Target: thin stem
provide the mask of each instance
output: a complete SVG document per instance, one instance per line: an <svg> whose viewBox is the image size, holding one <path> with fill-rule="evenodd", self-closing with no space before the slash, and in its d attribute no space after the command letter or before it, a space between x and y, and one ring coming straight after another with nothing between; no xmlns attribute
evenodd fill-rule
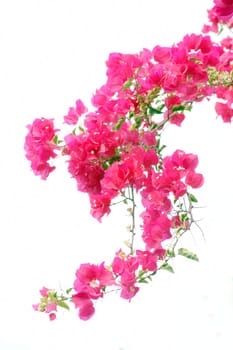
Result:
<svg viewBox="0 0 233 350"><path fill-rule="evenodd" d="M130 254L132 254L133 256L134 251L133 247L134 243L134 238L136 234L135 231L135 209L136 207L134 195L134 190L132 185L128 187L129 191L129 195L132 201L132 208L131 213L132 221L131 232L132 234L130 248Z"/></svg>

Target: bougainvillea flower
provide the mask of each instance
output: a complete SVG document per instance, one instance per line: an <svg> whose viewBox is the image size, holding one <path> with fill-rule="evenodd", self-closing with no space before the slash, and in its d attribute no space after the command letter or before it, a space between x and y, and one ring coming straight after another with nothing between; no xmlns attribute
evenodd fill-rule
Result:
<svg viewBox="0 0 233 350"><path fill-rule="evenodd" d="M65 116L64 117L64 122L69 125L76 125L80 116L88 111L87 107L85 107L83 103L79 98L76 102L76 107L70 107L67 115Z"/></svg>
<svg viewBox="0 0 233 350"><path fill-rule="evenodd" d="M225 20L230 19L233 15L233 0L214 0L215 5L214 10L216 14L221 21L221 19Z"/></svg>
<svg viewBox="0 0 233 350"><path fill-rule="evenodd" d="M35 175L39 175L44 181L48 176L56 167L49 164L50 159L57 157L55 150L59 150L61 148L54 141L56 134L57 129L54 129L53 119L40 118L42 119L35 119L32 125L27 125L28 133L25 140L24 148L26 152L26 157L31 163L31 167Z"/></svg>

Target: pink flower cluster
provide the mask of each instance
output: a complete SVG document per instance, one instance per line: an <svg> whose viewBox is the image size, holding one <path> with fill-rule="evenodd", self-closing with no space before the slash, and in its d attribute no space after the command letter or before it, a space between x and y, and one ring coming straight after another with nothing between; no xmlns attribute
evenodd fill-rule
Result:
<svg viewBox="0 0 233 350"><path fill-rule="evenodd" d="M48 313L49 315L50 320L52 321L56 319L57 303L55 298L51 299L51 295L54 295L54 291L47 289L49 288L44 287L40 290L41 298L40 303L36 304L33 305L34 310L37 311Z"/></svg>
<svg viewBox="0 0 233 350"><path fill-rule="evenodd" d="M65 116L64 117L64 122L69 125L76 125L78 121L81 116L82 115L88 111L87 107L85 107L83 103L80 99L76 101L76 106L75 108L73 107L70 108L67 115Z"/></svg>
<svg viewBox="0 0 233 350"><path fill-rule="evenodd" d="M103 296L103 292L106 286L110 286L114 284L115 280L113 275L111 271L107 270L103 263L98 266L93 264L82 264L76 272L76 278L74 282L74 289L76 293L72 296L72 300L76 308L79 308L79 315L80 319L85 320L89 319L94 313L93 301Z"/></svg>
<svg viewBox="0 0 233 350"><path fill-rule="evenodd" d="M198 164L198 157L192 154L186 154L181 149L174 152L172 156L168 156L163 159L163 171L157 172L151 169L147 183L141 193L142 197L142 203L146 210L141 215L143 222L143 229L142 238L146 245L146 250L155 252L157 251L161 252L163 249L162 245L163 241L172 237L171 230L173 227L173 223L171 211L173 210L171 199L171 194L177 199L184 196L187 192L187 187L197 188L203 185L204 180L203 175L195 172L195 169Z"/></svg>
<svg viewBox="0 0 233 350"><path fill-rule="evenodd" d="M158 255L150 252L137 250L135 256L128 254L127 256L121 249L115 256L111 265L107 268L103 263L99 265L89 264L81 264L79 268L76 272L76 277L73 288L75 292L72 296L72 302L74 303L75 307L79 309L79 317L83 320L89 320L94 314L95 310L93 301L103 297L106 287L112 286L121 289L121 297L128 300L135 296L139 289L136 282L140 282L138 278L139 270L142 277L143 272L154 271L157 269L157 263Z"/></svg>
<svg viewBox="0 0 233 350"><path fill-rule="evenodd" d="M214 0L214 7L210 10L208 10L208 17L210 24L206 25L204 25L203 30L206 33L210 31L212 31L216 33L218 32L218 25L221 24L227 24L231 29L233 26L233 0Z"/></svg>
<svg viewBox="0 0 233 350"><path fill-rule="evenodd" d="M130 300L134 297L139 290L138 283L140 283L140 276L142 276L144 272L153 271L157 270L157 266L158 254L147 251L136 250L135 257L129 254L127 255L121 251L117 252L112 263L112 270L115 275L119 279L117 284L121 290L120 296L125 299Z"/></svg>
<svg viewBox="0 0 233 350"><path fill-rule="evenodd" d="M24 148L26 152L26 157L31 163L31 167L35 175L40 175L42 179L46 179L51 172L55 169L55 166L51 166L49 163L49 160L56 157L57 155L54 150L60 150L60 147L54 143L54 139L58 130L59 129L54 129L53 120L49 119L42 118L40 119L35 119L32 125L28 125L27 127L29 131L26 137L25 142Z"/></svg>
<svg viewBox="0 0 233 350"><path fill-rule="evenodd" d="M118 288L122 298L130 300L138 293L140 283L147 282L168 259L164 243L178 233L189 229L192 219L180 206L178 211L175 204L185 197L190 199L190 190L200 188L204 182L203 175L197 172L198 159L196 155L177 150L170 155L163 156L162 132L167 124L174 124L180 127L194 104L215 95L218 99L214 109L224 122L231 122L233 117L233 94L232 83L233 42L231 38L225 38L218 44L213 42L210 36L201 34L186 35L180 42L169 47L155 46L152 50L144 49L137 54L110 53L106 63L107 69L107 82L97 90L90 100L94 109L91 113L80 99L76 101L75 107L71 107L63 121L69 125L77 125L76 129L64 137L62 146L56 134L52 119L36 119L29 127L25 142L26 157L31 161L31 169L44 180L55 167L50 165L49 161L57 156L56 150L66 157L69 172L76 182L78 191L88 193L92 216L101 222L103 215L109 215L114 198L119 197L125 202L131 201L133 205L132 216L134 220L134 199L126 195L127 188L140 196L144 209L140 216L141 226L142 250L134 249L132 238L129 255L120 250L116 253L111 264L105 265L82 264L76 272L71 300L77 309L82 320L88 320L95 312L94 301L102 297L109 286ZM215 6L209 13L210 25L204 27L203 32L217 31L219 24L227 23L232 27L233 0L215 0ZM33 308L48 313L53 320L57 305L66 308L63 295L60 299L47 289L41 289L42 301ZM131 229L132 237L136 234L134 224Z"/></svg>
<svg viewBox="0 0 233 350"><path fill-rule="evenodd" d="M99 220L105 214L109 214L111 201L126 187L132 185L138 190L143 187L146 180L145 172L152 167L156 166L159 160L157 146L157 135L160 131L164 122L169 122L180 126L185 118L185 111L191 109L193 102L199 102L214 93L221 98L228 99L227 106L216 103L216 111L226 121L230 121L232 116L232 110L230 106L232 99L232 92L221 86L210 86L209 82L208 69L212 67L219 71L230 71L232 54L221 46L213 43L209 36L193 35L186 35L180 43L169 48L157 46L151 51L144 49L141 53L134 55L114 53L110 55L107 63L107 82L95 94L92 99L92 103L96 110L85 115L84 125L86 130L79 134L71 133L65 137L64 153L68 158L68 169L72 176L77 182L78 190L89 194L92 215ZM156 125L154 117L156 113L161 114L161 122ZM187 178L187 184L194 181L191 172ZM164 105L158 102L163 97ZM78 100L80 105L84 105Z"/></svg>

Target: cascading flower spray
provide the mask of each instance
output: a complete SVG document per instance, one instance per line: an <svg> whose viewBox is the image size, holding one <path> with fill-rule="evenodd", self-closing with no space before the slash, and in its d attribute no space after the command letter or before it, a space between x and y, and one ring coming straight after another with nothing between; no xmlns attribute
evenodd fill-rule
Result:
<svg viewBox="0 0 233 350"><path fill-rule="evenodd" d="M142 283L149 283L157 272L164 269L173 272L170 262L177 254L195 260L199 260L196 254L178 245L182 236L189 231L194 222L193 209L197 200L193 192L204 184L204 176L197 171L198 157L179 149L165 156L163 151L166 146L162 141L163 130L167 125L172 124L182 127L182 123L195 104L214 96L218 97L215 107L216 114L225 122L230 123L233 117L233 69L233 39L229 36L222 39L220 43L215 43L207 33L217 32L225 26L232 29L233 0L215 0L213 8L208 11L209 24L203 26L203 34L185 35L181 41L171 47L155 46L152 50L144 49L136 54L111 53L106 63L107 69L107 82L97 90L91 100L93 111L89 112L84 103L78 98L75 106L70 108L63 121L74 129L62 139L52 119L38 118L29 126L24 148L34 174L45 180L56 167L49 162L61 154L68 163L68 171L77 184L78 191L85 192L89 197L91 215L99 221L106 215L110 214L115 200L127 204L131 219L130 227L131 239L124 249L120 248L115 254L111 262L98 264L84 263L77 269L73 286L60 294L52 289L42 288L40 303L33 305L35 310L49 314L50 321L55 319L58 306L69 310L70 303L77 309L80 319L87 320L91 318L95 311L93 303L114 288L119 290L121 298L130 300L137 294ZM140 198L144 209L140 216L141 224L139 233L136 227L136 196ZM141 246L136 248L134 239L136 234L141 236Z"/></svg>

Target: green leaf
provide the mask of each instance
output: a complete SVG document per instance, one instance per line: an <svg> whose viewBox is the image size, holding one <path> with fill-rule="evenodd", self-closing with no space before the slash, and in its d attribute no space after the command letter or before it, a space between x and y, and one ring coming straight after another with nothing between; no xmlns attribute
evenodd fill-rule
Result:
<svg viewBox="0 0 233 350"><path fill-rule="evenodd" d="M53 141L57 146L59 142L58 138L58 135L55 135L53 139Z"/></svg>
<svg viewBox="0 0 233 350"><path fill-rule="evenodd" d="M113 128L114 131L116 131L120 129L122 125L125 120L124 118L120 118L117 123Z"/></svg>
<svg viewBox="0 0 233 350"><path fill-rule="evenodd" d="M195 62L197 64L201 64L201 61L194 57L190 57L192 58L189 58L189 60Z"/></svg>
<svg viewBox="0 0 233 350"><path fill-rule="evenodd" d="M46 308L46 304L40 304L38 308L38 311L43 312L44 312Z"/></svg>
<svg viewBox="0 0 233 350"><path fill-rule="evenodd" d="M68 304L63 301L59 301L58 300L57 305L67 310L70 310L69 306L68 305Z"/></svg>
<svg viewBox="0 0 233 350"><path fill-rule="evenodd" d="M182 223L186 222L189 218L187 213L184 213L180 215L180 218Z"/></svg>
<svg viewBox="0 0 233 350"><path fill-rule="evenodd" d="M195 261L199 261L199 260L198 256L194 253L185 248L179 248L178 250L178 254L187 258Z"/></svg>
<svg viewBox="0 0 233 350"><path fill-rule="evenodd" d="M166 255L172 258L173 257L175 257L175 253L174 250L167 249L169 250L166 251Z"/></svg>
<svg viewBox="0 0 233 350"><path fill-rule="evenodd" d="M108 162L106 160L103 164L102 162L102 166L104 170L107 170L109 166Z"/></svg>
<svg viewBox="0 0 233 350"><path fill-rule="evenodd" d="M153 271L150 275L150 276L154 276L157 272L157 270Z"/></svg>
<svg viewBox="0 0 233 350"><path fill-rule="evenodd" d="M135 119L135 124L133 125L134 129L138 129L140 126L143 118L142 117L138 117L136 118Z"/></svg>
<svg viewBox="0 0 233 350"><path fill-rule="evenodd" d="M142 270L140 271L139 272L137 278L140 279L144 276L142 275L145 275L146 271Z"/></svg>
<svg viewBox="0 0 233 350"><path fill-rule="evenodd" d="M166 145L162 145L158 150L157 153L160 154L161 154L161 153L167 146Z"/></svg>
<svg viewBox="0 0 233 350"><path fill-rule="evenodd" d="M56 291L51 290L49 291L48 292L48 296L50 299L51 300L56 300L57 299L57 295Z"/></svg>
<svg viewBox="0 0 233 350"><path fill-rule="evenodd" d="M142 283L148 284L149 282L145 279L141 278L143 279L141 279L137 282Z"/></svg>
<svg viewBox="0 0 233 350"><path fill-rule="evenodd" d="M158 114L162 114L163 113L161 109L157 109L152 107L149 107L149 111L150 115Z"/></svg>
<svg viewBox="0 0 233 350"><path fill-rule="evenodd" d="M157 129L158 125L159 124L153 124L153 125L150 129L151 131Z"/></svg>
<svg viewBox="0 0 233 350"><path fill-rule="evenodd" d="M175 106L172 108L172 112L183 111L185 110L185 107L181 105L179 106Z"/></svg>
<svg viewBox="0 0 233 350"><path fill-rule="evenodd" d="M73 291L73 287L71 287L66 290L66 294L68 294Z"/></svg>
<svg viewBox="0 0 233 350"><path fill-rule="evenodd" d="M189 193L188 195L191 202L197 203L199 201L197 199L193 194Z"/></svg>
<svg viewBox="0 0 233 350"><path fill-rule="evenodd" d="M43 303L47 304L48 300L49 299L45 297L41 297L43 298L40 298L40 302Z"/></svg>
<svg viewBox="0 0 233 350"><path fill-rule="evenodd" d="M129 120L133 118L135 114L134 113L133 111L129 111L128 120L129 118Z"/></svg>
<svg viewBox="0 0 233 350"><path fill-rule="evenodd" d="M165 263L159 268L165 270L169 272L174 273L174 270L171 265L167 264L169 263Z"/></svg>
<svg viewBox="0 0 233 350"><path fill-rule="evenodd" d="M129 87L130 89L130 87L132 84L132 79L131 78L129 79L124 83L123 87L123 91L127 90Z"/></svg>

